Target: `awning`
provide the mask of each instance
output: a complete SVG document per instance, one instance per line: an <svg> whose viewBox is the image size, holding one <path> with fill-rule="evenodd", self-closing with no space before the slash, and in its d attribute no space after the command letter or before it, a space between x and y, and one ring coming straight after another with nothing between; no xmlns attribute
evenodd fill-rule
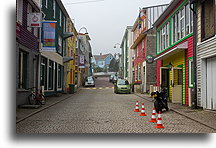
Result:
<svg viewBox="0 0 216 148"><path fill-rule="evenodd" d="M63 37L63 39L66 39L75 35L74 34L73 32L64 32Z"/></svg>
<svg viewBox="0 0 216 148"><path fill-rule="evenodd" d="M63 60L64 64L66 62L68 62L74 59L73 58L72 56L65 56L64 58L63 56Z"/></svg>
<svg viewBox="0 0 216 148"><path fill-rule="evenodd" d="M166 52L165 53L158 56L153 59L155 60L162 60L168 57L170 57L170 56L175 54L183 50L188 49L188 41L185 42L181 44L180 44L172 49Z"/></svg>

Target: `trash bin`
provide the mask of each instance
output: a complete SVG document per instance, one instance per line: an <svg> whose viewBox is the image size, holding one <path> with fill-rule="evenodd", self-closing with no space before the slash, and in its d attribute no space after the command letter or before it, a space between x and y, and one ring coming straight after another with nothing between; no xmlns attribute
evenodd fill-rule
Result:
<svg viewBox="0 0 216 148"><path fill-rule="evenodd" d="M73 84L69 84L69 94L73 94L75 91L75 85Z"/></svg>

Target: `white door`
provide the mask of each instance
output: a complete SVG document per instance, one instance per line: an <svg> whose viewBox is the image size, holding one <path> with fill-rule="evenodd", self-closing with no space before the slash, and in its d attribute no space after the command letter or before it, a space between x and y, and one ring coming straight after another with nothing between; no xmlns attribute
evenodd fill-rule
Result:
<svg viewBox="0 0 216 148"><path fill-rule="evenodd" d="M183 73L182 68L174 67L172 69L172 83L171 81L172 89L172 102L175 103L182 103L182 91L183 77Z"/></svg>
<svg viewBox="0 0 216 148"><path fill-rule="evenodd" d="M216 108L216 100L215 102L216 98L216 57L212 58L207 59L207 85L206 83L207 87L206 86L207 91L206 104L207 109L215 110Z"/></svg>

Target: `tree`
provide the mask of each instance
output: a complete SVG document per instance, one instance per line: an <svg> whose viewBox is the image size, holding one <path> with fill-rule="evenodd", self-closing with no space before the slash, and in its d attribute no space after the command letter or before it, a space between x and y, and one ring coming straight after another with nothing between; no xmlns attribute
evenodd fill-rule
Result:
<svg viewBox="0 0 216 148"><path fill-rule="evenodd" d="M109 68L109 72L118 72L119 66L119 62L114 58L110 61Z"/></svg>

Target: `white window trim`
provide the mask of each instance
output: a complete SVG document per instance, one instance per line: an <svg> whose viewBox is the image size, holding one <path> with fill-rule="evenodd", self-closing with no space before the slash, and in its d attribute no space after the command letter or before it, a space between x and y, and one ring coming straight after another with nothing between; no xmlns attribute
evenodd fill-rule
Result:
<svg viewBox="0 0 216 148"><path fill-rule="evenodd" d="M188 84L189 82L189 87L193 87L192 76L192 72L191 65L193 61L193 59L190 59L188 63L188 70L189 74L188 72L189 79Z"/></svg>
<svg viewBox="0 0 216 148"><path fill-rule="evenodd" d="M17 0L17 9L16 13L17 11L16 21L20 24L22 24L23 10L23 0Z"/></svg>

